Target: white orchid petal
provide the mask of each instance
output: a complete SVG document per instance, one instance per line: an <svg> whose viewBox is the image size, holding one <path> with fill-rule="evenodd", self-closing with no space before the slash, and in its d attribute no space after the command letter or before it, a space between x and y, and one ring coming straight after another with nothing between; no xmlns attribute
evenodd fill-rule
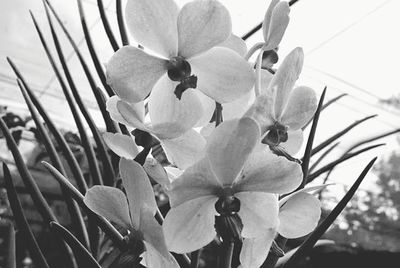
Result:
<svg viewBox="0 0 400 268"><path fill-rule="evenodd" d="M178 31L179 45L178 54L184 57L188 58L206 51L221 43L229 37L232 28L230 15L228 11L220 2L213 0L206 0L200 1L192 1L184 5L179 14L178 19Z"/></svg>
<svg viewBox="0 0 400 268"><path fill-rule="evenodd" d="M290 194L279 200L279 206L282 207L286 202L286 201L294 195L301 192L311 194L315 194L321 191L328 186L333 185L335 184L333 183L329 183L331 184L325 184L308 187L301 189L295 192Z"/></svg>
<svg viewBox="0 0 400 268"><path fill-rule="evenodd" d="M203 116L199 120L195 126L196 127L202 127L208 124L211 120L215 110L216 105L214 100L199 91L195 91L195 92L197 95L202 104L203 110Z"/></svg>
<svg viewBox="0 0 400 268"><path fill-rule="evenodd" d="M248 238L244 239L242 247L240 254L240 262L242 268L256 268L261 266L265 260L268 254L275 237L276 231L275 229L269 229L259 237L253 238Z"/></svg>
<svg viewBox="0 0 400 268"><path fill-rule="evenodd" d="M102 216L108 220L117 224L122 227L127 229L131 227L131 221L129 215L129 209L127 199L123 192L117 188L106 186L102 186L96 185L89 189L86 193L83 202L84 200L85 205L97 214Z"/></svg>
<svg viewBox="0 0 400 268"><path fill-rule="evenodd" d="M174 0L165 0L161 1L155 0L129 0L125 10L125 14L127 25L132 35L137 42L145 47L150 49L160 54L165 57L169 58L177 55L178 47L178 39L177 20L179 12L179 9Z"/></svg>
<svg viewBox="0 0 400 268"><path fill-rule="evenodd" d="M120 159L119 168L120 172L122 181L128 198L131 220L133 225L136 229L139 227L142 208L148 208L154 216L157 209L157 205L155 199L153 189L147 176L143 168L137 162L133 160L129 160L122 158Z"/></svg>
<svg viewBox="0 0 400 268"><path fill-rule="evenodd" d="M163 167L156 159L152 158L146 158L145 162L143 166L143 167L145 171L148 176L159 184L164 187L168 187L169 186L169 182L168 175L166 171Z"/></svg>
<svg viewBox="0 0 400 268"><path fill-rule="evenodd" d="M117 51L110 59L106 66L107 73L107 82L120 98L125 101L132 103L140 102L149 94L153 87L163 74L166 73L166 68L167 61L150 55L146 53L142 50L131 46L124 46Z"/></svg>
<svg viewBox="0 0 400 268"><path fill-rule="evenodd" d="M276 91L276 96L274 106L275 112L275 116L276 120L280 121L282 115L285 108L287 104L290 93L301 72L303 64L303 60L304 56L302 48L294 48L285 58L281 64L277 71L273 77L269 86L272 89Z"/></svg>
<svg viewBox="0 0 400 268"><path fill-rule="evenodd" d="M169 250L178 253L182 253L191 252L203 247L212 241L216 234L214 227L216 211L214 206L218 198L214 196L209 196L191 200L171 209L166 216L163 224L163 228L167 246Z"/></svg>
<svg viewBox="0 0 400 268"><path fill-rule="evenodd" d="M304 86L295 88L291 93L288 102L284 111L282 117L281 121L283 125L288 126L290 130L297 130L303 127L313 116L317 108L318 103L315 91L310 88Z"/></svg>
<svg viewBox="0 0 400 268"><path fill-rule="evenodd" d="M248 157L259 140L260 132L258 124L250 118L244 118L237 120L225 121L215 129L208 139L206 150L206 156L209 160L212 168L218 179L223 185L231 185L238 175Z"/></svg>
<svg viewBox="0 0 400 268"><path fill-rule="evenodd" d="M264 49L267 50L271 50L277 48L282 39L287 27L289 23L289 15L290 9L287 1L283 1L276 4L272 12L269 26L268 35L266 39L265 38L266 45Z"/></svg>
<svg viewBox="0 0 400 268"><path fill-rule="evenodd" d="M278 231L281 235L289 239L301 237L309 233L314 230L317 225L321 215L321 205L318 199L312 195L304 192L298 192L293 195L281 206L279 215L280 223Z"/></svg>
<svg viewBox="0 0 400 268"><path fill-rule="evenodd" d="M151 244L145 241L144 242L146 250L143 255L144 255L144 261L145 261L143 265L150 268L178 268L180 267L178 263L176 261L171 254L169 254L169 258L167 259L161 255L160 254Z"/></svg>
<svg viewBox="0 0 400 268"><path fill-rule="evenodd" d="M253 102L255 98L254 91L250 91L236 100L232 102L226 103L222 105L222 111L223 119L226 120L237 119L243 116L250 107L250 106Z"/></svg>
<svg viewBox="0 0 400 268"><path fill-rule="evenodd" d="M134 159L138 153L138 148L135 142L132 138L133 137L125 135L118 133L111 133L107 132L103 134L103 137L104 141L109 148L116 154L121 157L123 157L129 159Z"/></svg>
<svg viewBox="0 0 400 268"><path fill-rule="evenodd" d="M262 28L264 40L266 42L268 39L270 27L272 15L272 13L275 7L279 2L279 0L271 0L270 4L265 14L264 19L262 26Z"/></svg>
<svg viewBox="0 0 400 268"><path fill-rule="evenodd" d="M187 169L185 171L181 176L172 181L168 194L170 201L171 206L174 207L178 206L190 200L202 197L207 196L217 195L218 191L222 186L216 178L212 171L209 163L207 159L203 159Z"/></svg>
<svg viewBox="0 0 400 268"><path fill-rule="evenodd" d="M165 74L155 86L149 98L149 112L151 121L154 127L157 125L172 124L180 125L183 131L184 132L192 128L199 120L203 114L203 107L194 89L188 89L184 91L180 100L175 96L174 91L178 83L171 81Z"/></svg>
<svg viewBox="0 0 400 268"><path fill-rule="evenodd" d="M277 195L273 194L258 192L239 192L234 195L240 200L240 209L238 213L243 223L243 227L241 235L246 238L253 238L261 236L267 231L271 228L276 228L278 225L278 211L279 213L278 199Z"/></svg>
<svg viewBox="0 0 400 268"><path fill-rule="evenodd" d="M287 141L280 144L281 147L292 156L298 153L302 146L304 138L303 136L303 132L300 128L299 130L293 131L289 131L287 132L288 136L288 140Z"/></svg>
<svg viewBox="0 0 400 268"><path fill-rule="evenodd" d="M237 180L234 187L240 191L251 191L284 194L295 190L300 184L302 180L302 175L301 166L294 162L287 160L286 158L277 156L267 149L262 150L258 150L252 153L248 158L241 175L241 179Z"/></svg>
<svg viewBox="0 0 400 268"><path fill-rule="evenodd" d="M125 123L127 125L145 131L149 131L149 128L144 124L142 115L142 111L144 111L143 103L131 104L120 100L116 102L116 108L117 112L115 112Z"/></svg>
<svg viewBox="0 0 400 268"><path fill-rule="evenodd" d="M201 158L202 158L204 154L204 150L206 142L204 138L197 132L192 129L180 136L176 138L172 139L162 139L161 144L166 154L169 161L174 164L181 169L185 169L192 165Z"/></svg>
<svg viewBox="0 0 400 268"><path fill-rule="evenodd" d="M230 49L222 47L215 47L189 60L192 70L192 74L198 77L197 85L197 89L216 101L222 103L233 101L251 90L255 81L255 76L254 71L250 64L235 52Z"/></svg>
<svg viewBox="0 0 400 268"><path fill-rule="evenodd" d="M241 38L233 34L231 34L226 40L218 45L220 47L225 47L230 49L236 52L241 56L243 57L246 55L247 51L247 46L244 40Z"/></svg>

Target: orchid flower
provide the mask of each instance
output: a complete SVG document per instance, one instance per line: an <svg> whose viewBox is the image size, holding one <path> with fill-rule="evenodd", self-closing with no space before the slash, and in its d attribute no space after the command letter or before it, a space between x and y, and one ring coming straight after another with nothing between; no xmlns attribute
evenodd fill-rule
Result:
<svg viewBox="0 0 400 268"><path fill-rule="evenodd" d="M137 42L156 54L150 54L143 50L132 46L124 46L113 55L106 66L108 83L120 98L127 103L135 103L143 101L149 95L148 105L151 121L155 124L162 124L174 121L177 113L187 117L185 128L192 128L204 115L211 117L213 109L209 109L210 99L222 103L233 101L250 90L254 83L255 75L249 63L232 50L218 45L230 46L222 43L231 37L231 19L228 10L216 0L196 0L185 4L180 11L174 0L128 0L125 12L128 27Z"/></svg>
<svg viewBox="0 0 400 268"><path fill-rule="evenodd" d="M315 188L307 188L296 192L284 198L279 201L279 225L277 229L270 229L262 235L258 237L244 239L242 249L240 256L241 268L249 268L260 267L267 257L270 248L277 233L286 238L291 239L302 237L313 231L317 225L321 215L320 201L316 197L308 193L309 190L315 190Z"/></svg>
<svg viewBox="0 0 400 268"><path fill-rule="evenodd" d="M126 192L126 196L121 190L113 187L103 186L94 186L87 191L84 200L85 203L91 210L128 231L129 241L136 246L136 250L139 255L144 248L144 258L146 263L149 268L161 268L168 267L175 268L179 267L175 260L170 254L167 249L162 229L154 217L157 207L152 187L148 178L142 167L134 161L121 158L119 167L122 181Z"/></svg>
<svg viewBox="0 0 400 268"><path fill-rule="evenodd" d="M263 49L266 51L271 50L277 48L282 39L288 25L289 21L289 14L290 10L288 2L276 0L272 0L266 12L262 26L263 35L265 44Z"/></svg>
<svg viewBox="0 0 400 268"><path fill-rule="evenodd" d="M206 245L213 240L216 234L214 227L215 216L238 215L243 225L240 235L245 238L254 238L260 236L271 229L275 230L279 224L278 215L279 208L277 195L290 192L298 187L302 179L301 169L298 164L276 156L265 150L256 150L260 137L260 127L252 118L242 118L224 122L215 129L208 139L204 157L198 162L187 169L169 185L167 193L170 199L171 209L166 216L163 227L167 245L170 250L178 253L194 251Z"/></svg>
<svg viewBox="0 0 400 268"><path fill-rule="evenodd" d="M296 48L285 58L272 79L268 87L263 89L260 96L258 96L255 102L246 115L254 118L261 125L262 135L266 134L262 142L272 147L283 147L289 154L293 154L297 153L301 146L303 141L302 128L313 116L317 107L317 100L315 91L308 87L302 86L293 89L296 81L299 77L302 68L304 55L301 48Z"/></svg>
<svg viewBox="0 0 400 268"><path fill-rule="evenodd" d="M160 143L164 150L169 161L181 169L184 169L195 163L196 161L202 157L205 144L205 140L199 133L192 129L188 129L185 127L185 123L188 118L186 115L178 112L174 118L174 122L156 124L158 123L154 121L150 124L145 123L144 114L144 107L143 102L133 104L120 100L118 96L112 96L107 102L107 109L112 119L127 126L133 127L150 133L160 141ZM133 139L125 137L122 139L116 138L111 141L115 144L109 146L111 149L116 147L121 148L125 147L127 142L134 143ZM116 151L113 151L117 154L123 157L125 157ZM135 157L131 157L128 159L132 159Z"/></svg>

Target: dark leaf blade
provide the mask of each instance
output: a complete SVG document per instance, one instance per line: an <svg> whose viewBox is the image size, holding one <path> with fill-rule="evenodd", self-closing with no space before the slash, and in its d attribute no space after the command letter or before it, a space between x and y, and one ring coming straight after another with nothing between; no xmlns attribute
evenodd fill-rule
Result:
<svg viewBox="0 0 400 268"><path fill-rule="evenodd" d="M129 45L129 40L125 24L124 19L122 7L122 1L120 0L116 0L116 6L117 20L120 33L123 46L128 45Z"/></svg>
<svg viewBox="0 0 400 268"><path fill-rule="evenodd" d="M311 152L311 156L319 152L338 139L344 135L357 126L364 122L377 116L378 115L372 115L356 121L337 133L326 140L314 148L313 148Z"/></svg>
<svg viewBox="0 0 400 268"><path fill-rule="evenodd" d="M61 148L75 179L79 190L83 195L87 189L87 185L82 173L81 169L71 150L66 141L64 137L59 131L45 110L44 110L42 105L37 98L33 93L28 84L17 67L10 58L6 58L16 75L21 81L29 96L33 104L49 128L50 131L55 138L58 144Z"/></svg>
<svg viewBox="0 0 400 268"><path fill-rule="evenodd" d="M41 250L40 249L31 229L24 214L22 207L19 201L11 175L7 165L3 162L3 169L5 184L7 191L8 198L15 221L18 228L22 233L28 246L32 258L34 262L39 267L50 268Z"/></svg>
<svg viewBox="0 0 400 268"><path fill-rule="evenodd" d="M79 266L79 267L98 268L102 268L84 246L80 243L78 239L66 229L62 226L56 222L51 222L50 224L50 228L52 232L53 232L67 243L73 251Z"/></svg>
<svg viewBox="0 0 400 268"><path fill-rule="evenodd" d="M78 46L65 26L60 18L49 0L45 0L47 4L57 21L74 50L75 54L76 54L81 65L88 80L90 86L93 93L102 115L108 132L115 133L117 130L115 124L108 113L106 107L106 101L102 95L102 90L97 86L92 74L85 60L82 55Z"/></svg>
<svg viewBox="0 0 400 268"><path fill-rule="evenodd" d="M69 106L72 113L81 138L82 142L89 165L90 171L91 176L94 184L103 184L96 156L95 156L92 144L90 142L89 137L84 127L81 119L77 110L76 106L61 74L48 47L47 43L37 22L32 12L31 11L31 16L37 32L39 36L40 40L48 58L59 83L66 98Z"/></svg>
<svg viewBox="0 0 400 268"><path fill-rule="evenodd" d="M90 114L86 108L84 103L76 87L76 85L72 77L69 69L56 32L53 25L48 9L47 5L44 3L46 13L50 27L57 53L69 85L76 103L80 111L84 117L91 131L97 146L97 149L103 165L103 176L107 186L113 185L114 181L114 171L108 153L106 149L102 138L99 131Z"/></svg>
<svg viewBox="0 0 400 268"><path fill-rule="evenodd" d="M124 249L126 245L122 236L108 221L96 214L87 207L83 201L84 197L66 178L62 176L60 172L47 162L42 162L46 169L52 174L54 178L68 190L71 196L81 207L88 215L88 217L94 219L96 223L111 240L117 245L119 249Z"/></svg>
<svg viewBox="0 0 400 268"><path fill-rule="evenodd" d="M96 70L99 77L103 85L107 92L110 97L114 95L116 95L115 94L111 88L107 83L107 80L101 63L99 59L96 51L94 47L92 39L87 25L86 18L82 3L82 0L77 0L81 23L86 41L87 46L89 51Z"/></svg>
<svg viewBox="0 0 400 268"><path fill-rule="evenodd" d="M293 255L284 266L285 268L295 267L297 261L304 256L308 252L310 251L315 244L321 237L331 225L338 216L344 209L348 203L354 195L361 183L369 171L372 167L377 158L371 160L361 173L350 189L341 200L335 207L324 221L318 225L314 232L308 237L306 241L304 241L297 251Z"/></svg>
<svg viewBox="0 0 400 268"><path fill-rule="evenodd" d="M319 169L313 173L309 175L309 182L313 181L316 178L322 174L331 170L341 163L358 155L375 148L385 145L386 144L379 144L370 146L364 148L352 153L345 155L334 161L333 161L330 163Z"/></svg>
<svg viewBox="0 0 400 268"><path fill-rule="evenodd" d="M12 222L8 223L8 236L6 248L7 248L7 254L5 262L5 267L8 268L16 268L16 249L15 236L15 232L13 224L11 223Z"/></svg>
<svg viewBox="0 0 400 268"><path fill-rule="evenodd" d="M320 114L321 113L324 100L327 88L325 87L321 95L316 112L315 112L313 121L307 143L303 158L302 159L302 163L303 179L302 184L298 187L300 188L304 188L304 187L308 182L308 172L311 155L314 140L318 123Z"/></svg>
<svg viewBox="0 0 400 268"><path fill-rule="evenodd" d="M337 142L330 147L322 154L321 155L311 166L309 169L309 173L311 173L325 158L330 153L341 143L339 142Z"/></svg>
<svg viewBox="0 0 400 268"><path fill-rule="evenodd" d="M97 3L100 16L104 29L112 47L114 51L117 51L119 48L119 46L117 42L114 34L109 23L105 10L103 0L97 0Z"/></svg>
<svg viewBox="0 0 400 268"><path fill-rule="evenodd" d="M51 160L59 171L65 175L66 174L65 170L52 141L41 121L28 94L21 81L18 79L17 81L29 110L34 121L38 131L42 138L46 150L49 155ZM61 187L67 206L69 212L71 217L71 221L78 235L82 242L84 242L86 247L89 248L89 243L88 236L83 218L79 209L77 205L65 191L66 190Z"/></svg>

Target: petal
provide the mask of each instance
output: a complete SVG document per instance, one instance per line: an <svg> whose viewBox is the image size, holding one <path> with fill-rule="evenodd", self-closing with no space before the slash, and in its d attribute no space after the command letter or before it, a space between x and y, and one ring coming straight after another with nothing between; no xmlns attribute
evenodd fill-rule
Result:
<svg viewBox="0 0 400 268"><path fill-rule="evenodd" d="M148 176L159 184L164 187L168 187L169 183L168 175L166 171L163 167L156 159L152 158L146 158L145 162L143 166L143 167L145 171Z"/></svg>
<svg viewBox="0 0 400 268"><path fill-rule="evenodd" d="M192 69L192 73L198 77L197 88L205 94L216 101L222 103L233 101L251 90L255 81L255 76L254 71L250 64L235 52L227 48L219 47L214 47L206 52L189 60Z"/></svg>
<svg viewBox="0 0 400 268"><path fill-rule="evenodd" d="M224 185L231 185L242 169L245 162L260 138L260 131L257 123L253 120L249 118L244 118L237 120L225 121L215 129L209 138L206 147L206 155L210 162L212 169L220 182Z"/></svg>
<svg viewBox="0 0 400 268"><path fill-rule="evenodd" d="M167 61L150 55L146 53L142 50L131 46L124 46L117 51L110 59L106 66L107 74L107 82L121 99L128 102L134 103L142 101L150 92L153 87L159 79L166 71L166 67Z"/></svg>
<svg viewBox="0 0 400 268"><path fill-rule="evenodd" d="M148 127L144 124L142 114L142 110L144 113L144 109L138 109L137 110L138 106L143 107L143 103L132 104L131 104L121 100L116 102L116 109L118 113L118 118L122 120L126 125L143 130L144 131L149 131L149 127Z"/></svg>
<svg viewBox="0 0 400 268"><path fill-rule="evenodd" d="M266 133L271 126L275 123L274 114L273 110L270 108L273 107L273 98L274 97L269 94L262 94L258 96L257 96L254 102L250 108L248 109L244 115L244 117L248 117L253 119L254 120L259 124L262 136Z"/></svg>
<svg viewBox="0 0 400 268"><path fill-rule="evenodd" d="M203 110L203 115L200 119L195 126L196 127L202 127L208 124L211 120L213 116L215 109L216 106L215 101L201 92L199 91L195 91L195 92L197 95L202 104Z"/></svg>
<svg viewBox="0 0 400 268"><path fill-rule="evenodd" d="M129 209L127 199L123 192L117 188L106 186L102 186L96 185L89 189L86 193L83 202L84 200L85 205L97 214L102 216L108 220L117 224L127 229L131 227L131 221L129 215Z"/></svg>
<svg viewBox="0 0 400 268"><path fill-rule="evenodd" d="M169 258L167 259L161 255L160 254L151 244L144 241L145 247L146 247L146 251L144 253L145 266L147 267L154 268L178 268L180 267L172 255L169 254Z"/></svg>
<svg viewBox="0 0 400 268"><path fill-rule="evenodd" d="M242 247L240 254L240 262L242 268L256 268L261 266L267 257L268 254L275 237L276 231L275 229L269 229L259 237L253 238L248 238L244 239Z"/></svg>
<svg viewBox="0 0 400 268"><path fill-rule="evenodd" d="M286 107L283 113L281 121L284 125L290 127L290 130L297 130L303 127L313 116L317 108L318 103L315 91L310 88L301 86L294 89L291 93Z"/></svg>
<svg viewBox="0 0 400 268"><path fill-rule="evenodd" d="M264 41L268 40L270 25L271 23L272 13L275 7L279 2L279 0L271 0L270 4L265 14L264 19L262 26Z"/></svg>
<svg viewBox="0 0 400 268"><path fill-rule="evenodd" d="M286 203L288 199L292 197L292 196L301 192L310 194L314 194L318 193L328 186L333 185L335 184L331 183L329 184L325 184L309 187L308 187L298 190L295 192L288 195L287 195L279 200L279 206L281 207Z"/></svg>
<svg viewBox="0 0 400 268"><path fill-rule="evenodd" d="M216 211L214 207L218 197L203 197L191 200L171 209L166 216L163 224L163 228L167 246L169 250L178 253L182 253L191 252L203 247L212 241L216 234L214 227Z"/></svg>
<svg viewBox="0 0 400 268"><path fill-rule="evenodd" d="M121 157L123 157L129 159L134 159L138 153L138 149L136 144L132 137L118 133L113 133L107 132L103 134L103 137L104 141L109 148L116 154Z"/></svg>
<svg viewBox="0 0 400 268"><path fill-rule="evenodd" d="M111 119L112 119L115 121L125 125L129 125L129 124L122 116L117 108L117 103L122 100L116 95L114 95L107 100L106 105L106 109L110 115Z"/></svg>
<svg viewBox="0 0 400 268"><path fill-rule="evenodd" d="M302 48L296 48L289 53L283 61L271 81L269 88L273 89L276 93L275 101L274 105L275 113L275 117L279 122L288 101L289 95L292 90L295 83L299 77L303 64L303 60L304 56Z"/></svg>
<svg viewBox="0 0 400 268"><path fill-rule="evenodd" d="M236 100L235 101L223 104L222 115L223 113L223 119L227 121L228 120L241 118L249 108L251 103L253 102L255 98L254 93L255 92L251 91L240 97Z"/></svg>
<svg viewBox="0 0 400 268"><path fill-rule="evenodd" d="M185 169L192 165L204 156L204 150L206 142L204 138L197 132L195 130L191 129L184 134L176 138L172 139L162 139L161 144L164 150L169 161L174 164L181 169Z"/></svg>
<svg viewBox="0 0 400 268"><path fill-rule="evenodd" d="M239 192L234 195L240 200L240 209L238 213L243 223L243 227L241 235L246 238L251 238L258 237L264 234L268 229L278 227L278 216L279 210L278 199L277 195L267 193L255 192Z"/></svg>
<svg viewBox="0 0 400 268"><path fill-rule="evenodd" d="M127 25L132 35L138 43L160 54L165 57L169 58L177 55L178 43L178 39L177 20L179 12L179 8L173 0L165 0L161 1L155 0L129 0L126 7L125 14Z"/></svg>
<svg viewBox="0 0 400 268"><path fill-rule="evenodd" d="M302 180L302 175L301 166L294 162L290 161L283 157L279 157L272 153L267 149L256 151L249 156L239 180L235 182L235 188L238 191L251 191L284 194L296 189L300 184Z"/></svg>
<svg viewBox="0 0 400 268"><path fill-rule="evenodd" d="M178 51L179 55L188 58L206 51L226 40L230 35L232 26L229 12L222 4L214 0L207 0L199 1L200 0L190 2L184 5L179 14L178 19L178 29L179 47Z"/></svg>
<svg viewBox="0 0 400 268"><path fill-rule="evenodd" d="M167 124L173 124L180 125L183 131L184 132L193 127L199 120L202 116L203 112L203 107L201 102L196 94L194 89L187 89L182 95L181 99L179 100L174 93L175 87L177 86L177 82L171 81L165 74L159 81L153 89L149 99L149 113L153 126Z"/></svg>
<svg viewBox="0 0 400 268"><path fill-rule="evenodd" d="M236 52L241 56L243 57L246 55L247 51L247 46L244 40L241 38L233 34L229 34L231 35L224 41L217 46L220 47L225 47L230 49Z"/></svg>
<svg viewBox="0 0 400 268"><path fill-rule="evenodd" d="M304 192L298 192L289 198L284 205L281 206L279 214L280 223L278 231L281 235L289 239L301 237L309 233L314 230L317 225L321 215L321 205L319 200L314 196Z"/></svg>
<svg viewBox="0 0 400 268"><path fill-rule="evenodd" d="M287 152L291 155L294 155L298 153L302 146L304 138L303 136L303 132L300 128L299 130L293 131L289 131L287 132L288 136L288 140L285 142L280 144L280 146L284 148L286 152Z"/></svg>
<svg viewBox="0 0 400 268"><path fill-rule="evenodd" d="M170 191L168 191L168 194L170 201L171 206L174 207L178 206L190 200L207 196L216 196L218 191L222 186L217 180L211 169L208 159L203 159L194 165L186 169L184 173L173 181L170 186Z"/></svg>
<svg viewBox="0 0 400 268"><path fill-rule="evenodd" d="M129 160L122 158L120 159L119 168L120 172L122 181L127 195L132 223L135 229L138 229L140 221L141 211L144 207L145 208L149 209L154 216L157 209L157 205L155 199L153 189L147 176L143 168L137 162L133 160Z"/></svg>
<svg viewBox="0 0 400 268"><path fill-rule="evenodd" d="M163 231L161 226L154 217L153 213L147 209L142 209L141 212L139 230L143 235L144 240L148 243L162 256L167 260L170 259L170 255L166 246Z"/></svg>
<svg viewBox="0 0 400 268"><path fill-rule="evenodd" d="M271 14L271 15L267 37L264 31L264 37L266 45L264 49L266 50L271 50L277 48L282 39L287 27L289 23L289 14L290 10L288 2L282 1L275 5Z"/></svg>

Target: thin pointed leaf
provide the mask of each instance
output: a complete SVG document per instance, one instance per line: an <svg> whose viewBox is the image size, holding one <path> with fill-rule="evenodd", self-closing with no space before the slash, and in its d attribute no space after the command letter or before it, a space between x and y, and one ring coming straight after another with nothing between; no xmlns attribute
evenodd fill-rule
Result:
<svg viewBox="0 0 400 268"><path fill-rule="evenodd" d="M84 197L59 171L47 162L41 162L45 167L59 183L63 185L67 189L71 196L80 206L87 213L89 217L94 219L96 223L103 231L116 245L119 249L124 249L126 245L122 236L107 220L100 216L96 214L87 207L83 201Z"/></svg>
<svg viewBox="0 0 400 268"><path fill-rule="evenodd" d="M82 194L86 194L87 187L86 182L84 178L80 167L65 139L63 135L59 132L57 128L37 98L33 93L28 84L17 67L10 58L6 58L16 75L21 81L29 95L29 96L37 110L46 123L57 142L63 152L63 154L66 159L76 181L78 188Z"/></svg>
<svg viewBox="0 0 400 268"><path fill-rule="evenodd" d="M44 3L46 13L56 49L58 55L68 83L73 95L75 100L91 131L94 139L96 143L98 152L103 164L103 177L105 181L105 184L110 186L114 184L114 171L108 154L106 149L102 138L97 127L94 122L90 114L86 108L78 91L72 77L70 72L63 52L59 42L58 37L53 25L47 5Z"/></svg>
<svg viewBox="0 0 400 268"><path fill-rule="evenodd" d="M46 2L52 12L58 23L61 27L68 40L73 47L74 51L78 58L82 67L87 78L100 110L108 132L116 133L116 129L115 122L111 118L109 114L106 109L106 102L104 98L102 98L102 90L97 86L92 74L88 67L88 66L80 51L78 46L65 26L52 5L49 0L46 0Z"/></svg>
<svg viewBox="0 0 400 268"><path fill-rule="evenodd" d="M96 70L99 77L103 85L107 92L110 97L114 95L116 95L115 94L111 88L107 83L105 74L104 70L93 45L92 39L88 28L84 11L82 3L82 0L77 0L81 23L86 41L87 46L89 51Z"/></svg>
<svg viewBox="0 0 400 268"><path fill-rule="evenodd" d="M320 223L312 234L308 237L306 241L304 241L300 247L293 255L284 266L286 268L292 267L296 267L296 262L303 257L312 249L315 244L331 225L337 217L344 209L355 193L363 180L369 171L372 167L377 158L373 158L367 165L354 183L350 189L336 206L322 223Z"/></svg>
<svg viewBox="0 0 400 268"><path fill-rule="evenodd" d="M5 267L8 268L16 268L16 251L15 236L15 232L14 227L12 223L9 223L8 226L8 236L6 248L7 248L7 254L5 262Z"/></svg>
<svg viewBox="0 0 400 268"><path fill-rule="evenodd" d="M108 38L112 47L115 52L119 49L119 46L116 40L113 32L110 26L104 7L103 0L97 0L97 3L101 20L105 31Z"/></svg>
<svg viewBox="0 0 400 268"><path fill-rule="evenodd" d="M314 170L323 159L325 159L326 156L341 143L339 142L336 143L330 147L315 161L309 169L309 173Z"/></svg>
<svg viewBox="0 0 400 268"><path fill-rule="evenodd" d="M51 160L58 170L65 175L66 173L64 168L53 143L51 139L43 125L36 110L35 109L33 104L29 97L27 92L22 83L19 79L17 81L29 110L34 121L38 131L41 136L47 152ZM71 220L72 224L80 239L85 245L89 249L89 241L88 236L83 218L79 209L77 205L65 191L61 186L69 214L70 212Z"/></svg>
<svg viewBox="0 0 400 268"><path fill-rule="evenodd" d="M91 176L94 184L103 184L98 165L96 155L95 157L94 151L80 117L73 99L56 65L53 57L51 54L46 41L34 16L31 11L31 16L38 34L41 42L44 49L59 83L62 89L72 113L79 132L88 162Z"/></svg>
<svg viewBox="0 0 400 268"><path fill-rule="evenodd" d="M17 227L24 236L24 241L26 242L32 258L34 262L38 267L49 268L49 266L43 254L40 249L31 229L27 221L17 195L13 181L9 170L6 164L3 162L3 169L5 184L7 191L8 198L10 205Z"/></svg>
<svg viewBox="0 0 400 268"><path fill-rule="evenodd" d="M313 181L316 178L322 174L329 171L335 167L339 164L358 155L362 153L381 146L386 145L384 144L376 144L378 145L373 145L359 150L349 154L347 154L340 158L330 163L319 169L313 173L309 175L309 182Z"/></svg>
<svg viewBox="0 0 400 268"><path fill-rule="evenodd" d="M343 97L347 96L349 94L343 93L345 94L342 94L332 99L331 99L324 104L322 108L322 111L329 107L332 104L336 102L342 98ZM302 131L303 130L313 121L313 118L311 118L307 123L307 124L302 127Z"/></svg>
<svg viewBox="0 0 400 268"><path fill-rule="evenodd" d="M368 143L384 138L389 136L400 132L400 128L399 128L392 131L387 132L376 136L374 136L365 140L358 142L350 147L351 148L347 149L343 155L347 154L348 153L354 149L367 143Z"/></svg>
<svg viewBox="0 0 400 268"><path fill-rule="evenodd" d="M124 20L122 6L122 1L120 0L116 0L116 7L117 19L120 33L123 46L124 45L129 45L129 41L127 33L126 26Z"/></svg>
<svg viewBox="0 0 400 268"><path fill-rule="evenodd" d="M377 116L378 115L372 115L356 121L344 129L340 131L323 142L314 148L313 148L311 152L311 156L317 153L333 142L347 133L352 129L357 126L366 121Z"/></svg>
<svg viewBox="0 0 400 268"><path fill-rule="evenodd" d="M308 181L308 171L311 155L313 144L314 139L316 132L317 127L325 96L326 92L326 87L325 87L320 98L318 106L316 111L314 117L307 143L304 155L302 161L303 180L301 186L300 184L299 188L304 188Z"/></svg>
<svg viewBox="0 0 400 268"><path fill-rule="evenodd" d="M53 232L67 243L73 251L79 266L79 267L98 268L102 268L84 246L80 243L78 239L66 229L62 226L56 222L51 222L50 224L50 228L52 232Z"/></svg>

